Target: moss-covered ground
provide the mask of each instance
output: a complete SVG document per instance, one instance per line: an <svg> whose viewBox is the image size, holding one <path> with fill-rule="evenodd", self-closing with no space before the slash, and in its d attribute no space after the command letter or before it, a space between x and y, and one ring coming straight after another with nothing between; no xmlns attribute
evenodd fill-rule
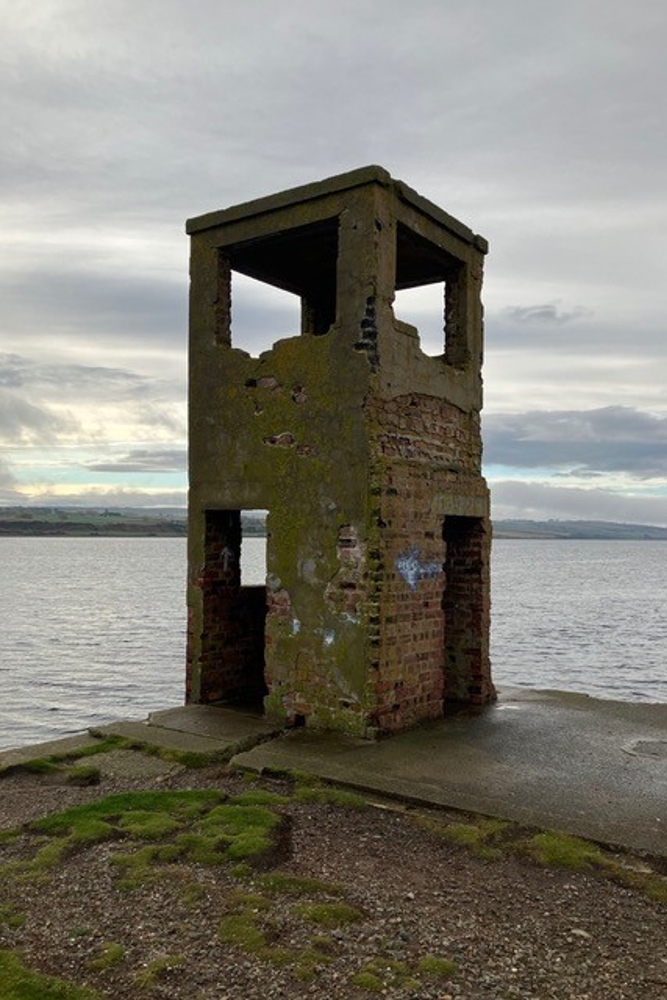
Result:
<svg viewBox="0 0 667 1000"><path fill-rule="evenodd" d="M110 795L40 818L22 829L4 832L0 843L0 1000L95 1000L111 994L96 992L87 978L78 983L43 974L25 963L20 949L21 931L34 914L23 912L23 887L48 883L68 861L95 849L108 851L108 874L120 899L165 880L180 885L182 905L196 909L208 892L203 883L187 875L189 869L223 869L227 874L217 936L222 947L289 972L295 982L312 983L345 949L345 934L355 934L368 918L352 887L298 873L286 865L285 843L293 810L310 806L342 809L371 808L363 797L298 775L278 783L239 779L233 795L215 787L177 790L130 791ZM555 866L619 883L660 903L667 903L667 881L662 874L582 839L558 832L532 830L487 817L408 810L405 817L423 830L490 865L511 854L527 865ZM356 968L349 978L350 996L398 993L420 995L419 991L457 978L458 964L448 955L416 952L398 959L379 942L375 953ZM85 966L94 979L125 967L140 995L148 995L184 965L178 950L155 957L148 951L140 962L122 941L100 940ZM81 785L100 776L87 751L82 759L36 761L23 769L47 782L53 776L79 775ZM72 937L96 936L94 927L71 931ZM109 752L120 747L116 740L97 752Z"/></svg>

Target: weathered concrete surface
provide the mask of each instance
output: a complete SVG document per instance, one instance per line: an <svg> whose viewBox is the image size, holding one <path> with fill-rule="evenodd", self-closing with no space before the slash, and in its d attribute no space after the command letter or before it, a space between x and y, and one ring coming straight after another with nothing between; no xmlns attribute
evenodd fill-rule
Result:
<svg viewBox="0 0 667 1000"><path fill-rule="evenodd" d="M249 739L254 742L274 736L279 732L279 728L264 719L261 714L235 709L231 711L222 711L214 706L185 705L178 707L149 713L148 722L152 732L159 728L186 733L234 744L244 743Z"/></svg>
<svg viewBox="0 0 667 1000"><path fill-rule="evenodd" d="M55 756L76 756L79 751L93 747L108 737L120 737L141 746L184 752L191 752L208 756L213 760L227 760L232 756L278 734L279 730L259 715L235 709L227 710L204 706L186 705L151 713L146 721L120 720L60 739L0 751L0 771L20 766L36 759L45 759ZM125 750L115 750L103 756L118 762L117 773L151 776L154 771L156 758ZM102 766L101 758L95 758L105 773L109 769Z"/></svg>
<svg viewBox="0 0 667 1000"><path fill-rule="evenodd" d="M546 828L555 828L593 839L667 856L667 745L667 705L626 704L557 692L531 692L516 689L504 692L496 706L463 713L375 743L349 737L298 730L233 758L234 764L252 769L297 769L357 788L400 797L409 801L478 812Z"/></svg>
<svg viewBox="0 0 667 1000"><path fill-rule="evenodd" d="M101 737L114 736L126 738L148 746L154 746L162 749L202 754L217 760L227 760L234 754L276 734L278 730L259 716L238 711L215 709L209 706L197 706L191 705L152 713L147 722L121 721L97 728L93 731Z"/></svg>
<svg viewBox="0 0 667 1000"><path fill-rule="evenodd" d="M39 758L44 759L54 756L70 754L74 755L79 751L100 742L86 732L83 732L59 739L0 751L0 771L10 768L16 767Z"/></svg>
<svg viewBox="0 0 667 1000"><path fill-rule="evenodd" d="M555 828L603 842L667 857L667 705L633 704L596 700L582 695L513 689L502 692L496 706L465 712L377 742L349 736L296 729L270 740L273 730L261 717L229 709L194 705L153 713L148 722L125 722L95 730L103 735L117 734L168 749L199 752L250 770L301 771L355 788L427 806L440 806L487 814L545 828ZM84 734L58 741L0 753L0 769L40 757L73 751L97 741ZM138 752L114 751L109 755L112 773L153 778L156 758Z"/></svg>

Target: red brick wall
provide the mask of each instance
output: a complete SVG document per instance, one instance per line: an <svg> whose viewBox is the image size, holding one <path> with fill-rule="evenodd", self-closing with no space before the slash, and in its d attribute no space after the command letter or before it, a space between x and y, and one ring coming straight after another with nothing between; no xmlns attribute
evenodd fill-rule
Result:
<svg viewBox="0 0 667 1000"><path fill-rule="evenodd" d="M488 611L488 538L481 519L455 519L482 525L467 542L468 548L452 544L452 561L448 561L441 500L465 479L483 486L480 476L481 452L478 418L434 397L410 395L386 401L373 401L371 414L374 427L377 546L370 554L369 577L373 584L369 606L370 621L377 620L375 662L376 725L383 731L395 731L422 720L440 717L444 700L457 699L465 684L474 701L487 700L490 693L488 639L482 632ZM447 594L448 577L453 586Z"/></svg>

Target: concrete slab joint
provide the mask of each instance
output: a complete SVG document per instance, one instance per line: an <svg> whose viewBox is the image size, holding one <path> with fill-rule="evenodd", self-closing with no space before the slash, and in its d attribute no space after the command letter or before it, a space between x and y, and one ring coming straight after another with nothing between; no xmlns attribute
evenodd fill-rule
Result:
<svg viewBox="0 0 667 1000"><path fill-rule="evenodd" d="M190 364L190 487L187 700L194 703L261 704L268 721L361 734L394 732L442 715L447 702L488 703L495 698L488 655L490 537L488 491L481 474L482 338L481 280L486 241L379 167L372 166L190 220L187 227L191 239ZM294 293L301 301L301 328L256 358L234 346L231 286L237 273ZM395 291L435 283L442 287L443 352L434 358L422 350L418 330L394 316ZM242 510L267 510L267 586L246 587L241 578Z"/></svg>

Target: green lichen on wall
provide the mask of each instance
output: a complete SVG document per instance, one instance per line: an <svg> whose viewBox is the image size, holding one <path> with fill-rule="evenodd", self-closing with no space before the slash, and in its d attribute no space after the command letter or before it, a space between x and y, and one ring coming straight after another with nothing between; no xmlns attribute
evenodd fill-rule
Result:
<svg viewBox="0 0 667 1000"><path fill-rule="evenodd" d="M215 349L201 396L206 402L205 424L214 429L199 448L211 454L203 468L199 489L210 507L268 510L267 570L266 675L272 690L265 703L268 715L285 718L291 714L325 715L333 725L340 713L345 729L353 717L356 730L367 707L367 633L362 606L354 615L336 603L336 579L342 574L338 538L341 527L351 523L362 542L368 532L369 505L368 494L369 462L364 410L369 374L367 360L350 349L349 340L336 329L323 336L285 339L256 359L234 348ZM281 604L274 608L274 595Z"/></svg>

